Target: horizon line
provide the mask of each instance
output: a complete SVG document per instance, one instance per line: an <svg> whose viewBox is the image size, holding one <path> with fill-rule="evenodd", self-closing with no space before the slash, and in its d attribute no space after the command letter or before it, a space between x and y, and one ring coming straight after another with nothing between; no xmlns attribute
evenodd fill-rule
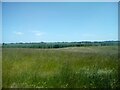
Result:
<svg viewBox="0 0 120 90"><path fill-rule="evenodd" d="M115 41L119 42L120 40L100 40L102 41L96 40L92 41L86 40L84 41L46 41L34 42L4 42L0 43L1 44L5 43L9 44L14 43L12 44L17 43L43 43L41 42L46 43L60 43L65 42L69 43L74 42L112 42L110 41L117 42Z"/></svg>

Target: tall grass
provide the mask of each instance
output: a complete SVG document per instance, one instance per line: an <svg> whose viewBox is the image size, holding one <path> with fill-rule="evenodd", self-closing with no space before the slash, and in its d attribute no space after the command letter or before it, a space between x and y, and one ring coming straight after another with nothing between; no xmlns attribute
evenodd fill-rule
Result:
<svg viewBox="0 0 120 90"><path fill-rule="evenodd" d="M118 66L117 47L107 46L109 47L82 47L78 48L74 47L74 48L54 49L30 49L24 48L26 49L20 48L3 48L3 63L2 61L3 67L3 88L13 88L19 87L19 88L23 87L25 88L29 87L38 88L52 88L56 87L63 88L114 88L119 87L118 80Z"/></svg>
<svg viewBox="0 0 120 90"><path fill-rule="evenodd" d="M2 87L2 49L0 45L0 90Z"/></svg>

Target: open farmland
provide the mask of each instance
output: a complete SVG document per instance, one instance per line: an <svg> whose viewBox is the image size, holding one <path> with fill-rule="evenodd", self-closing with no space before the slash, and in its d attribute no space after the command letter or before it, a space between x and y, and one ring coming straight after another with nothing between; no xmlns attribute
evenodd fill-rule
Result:
<svg viewBox="0 0 120 90"><path fill-rule="evenodd" d="M2 49L0 45L0 78L2 78ZM0 79L0 90L2 87L2 79Z"/></svg>
<svg viewBox="0 0 120 90"><path fill-rule="evenodd" d="M28 88L26 87L35 88L53 88L57 87L62 88L114 88L119 87L118 82L118 47L116 46L92 46L88 47L72 47L53 49L41 49L33 48L35 49L29 48L3 48L3 59L2 63L3 75L3 80L2 85L3 83L3 88L22 88L20 87Z"/></svg>

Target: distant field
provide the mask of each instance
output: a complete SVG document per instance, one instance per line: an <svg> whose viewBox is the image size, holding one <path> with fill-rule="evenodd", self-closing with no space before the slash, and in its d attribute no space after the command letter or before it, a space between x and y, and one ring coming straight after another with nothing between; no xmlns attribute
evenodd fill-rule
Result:
<svg viewBox="0 0 120 90"><path fill-rule="evenodd" d="M2 87L2 48L0 46L0 90Z"/></svg>
<svg viewBox="0 0 120 90"><path fill-rule="evenodd" d="M118 82L118 47L116 46L91 46L89 47L70 47L66 48L50 49L32 49L24 48L3 48L3 59L2 63L3 67L2 66L3 72L3 80L2 85L3 83L3 88L12 88L23 87L28 88L26 87L37 88L58 88L56 87L63 88L114 88L119 87Z"/></svg>

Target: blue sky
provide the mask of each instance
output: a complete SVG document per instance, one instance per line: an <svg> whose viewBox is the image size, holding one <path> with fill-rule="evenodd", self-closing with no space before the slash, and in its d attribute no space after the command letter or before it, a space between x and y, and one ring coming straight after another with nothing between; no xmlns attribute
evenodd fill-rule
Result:
<svg viewBox="0 0 120 90"><path fill-rule="evenodd" d="M51 2L44 3L42 2L36 3L30 2L32 3L27 3L23 2L23 3L4 2L2 8L2 15L3 22L2 20L3 36L3 42L8 42L6 43L15 42L42 42L40 41L49 42L74 41L99 41L114 40L118 40L118 3L116 2L101 2L103 3L97 2L87 2L83 3L83 2L76 3L70 2L72 3L67 3L63 2L59 3Z"/></svg>
<svg viewBox="0 0 120 90"><path fill-rule="evenodd" d="M0 1L0 45L2 42L2 3Z"/></svg>

